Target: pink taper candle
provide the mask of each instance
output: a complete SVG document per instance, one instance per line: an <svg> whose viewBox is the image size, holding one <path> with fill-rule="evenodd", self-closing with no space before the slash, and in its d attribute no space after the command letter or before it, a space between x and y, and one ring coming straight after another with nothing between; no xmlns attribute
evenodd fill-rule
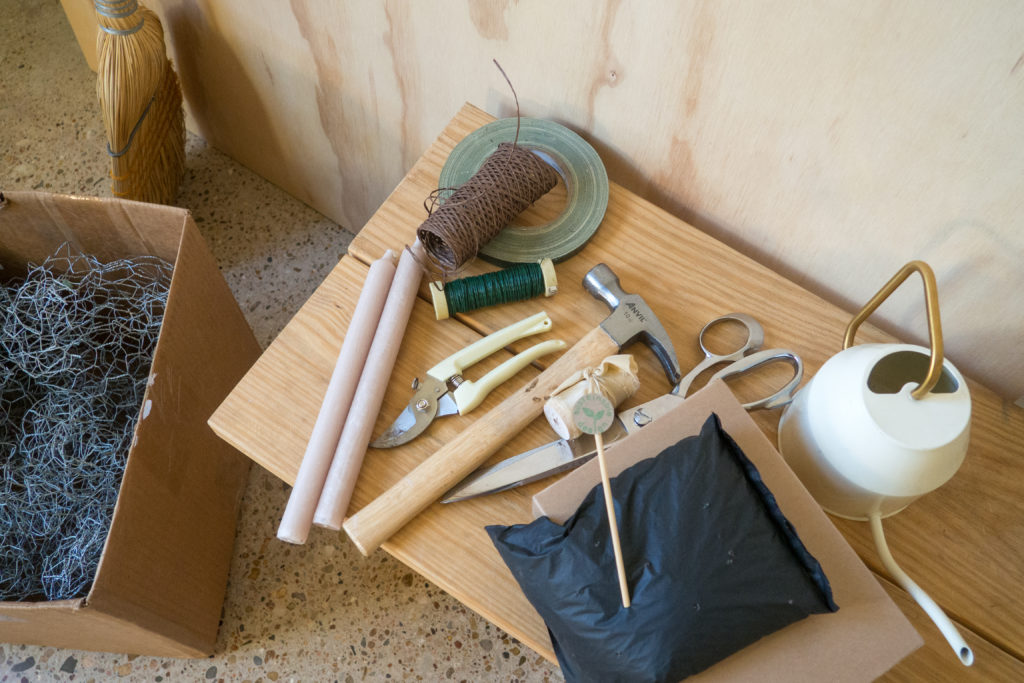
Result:
<svg viewBox="0 0 1024 683"><path fill-rule="evenodd" d="M310 437L277 533L278 539L297 544L305 543L313 520L314 511L318 501L362 372L396 271L394 251L388 250L383 257L371 264L357 304L349 325Z"/></svg>
<svg viewBox="0 0 1024 683"><path fill-rule="evenodd" d="M395 362L420 284L422 271L417 259L423 255L422 245L417 240L411 249L403 252L353 401L353 405L341 435L314 517L314 524L339 531L347 510Z"/></svg>

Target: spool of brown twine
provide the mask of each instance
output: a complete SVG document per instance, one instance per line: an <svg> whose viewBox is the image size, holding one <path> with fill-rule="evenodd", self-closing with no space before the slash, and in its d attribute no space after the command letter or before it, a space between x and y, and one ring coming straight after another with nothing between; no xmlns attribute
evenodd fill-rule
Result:
<svg viewBox="0 0 1024 683"><path fill-rule="evenodd" d="M512 142L502 142L470 179L452 192L447 188L432 192L425 203L429 216L416 231L428 255L447 277L476 256L479 248L491 240L518 215L557 184L559 175L551 166L530 151Z"/></svg>

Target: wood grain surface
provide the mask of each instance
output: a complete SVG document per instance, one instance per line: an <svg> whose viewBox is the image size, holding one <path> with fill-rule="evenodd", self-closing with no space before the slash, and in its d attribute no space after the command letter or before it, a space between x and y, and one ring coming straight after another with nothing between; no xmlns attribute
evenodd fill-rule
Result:
<svg viewBox="0 0 1024 683"><path fill-rule="evenodd" d="M930 263L938 275L949 355L960 369L1013 399L1024 396L1024 368L1018 342L1024 335L1024 298L999 294L1024 290L1024 192L1024 43L1024 8L1011 0L954 3L872 0L853 3L572 0L567 1L342 3L294 1L152 0L180 75L192 131L353 231L365 222L464 101L474 101L496 116L512 116L516 109L507 85L491 60L497 58L515 86L524 116L550 119L568 125L595 146L614 181L845 308L858 307L904 263L917 257ZM919 343L926 339L920 296L907 291L878 311L886 328ZM66 7L85 5L88 19L92 0L63 0Z"/></svg>
<svg viewBox="0 0 1024 683"><path fill-rule="evenodd" d="M496 405L436 451L423 463L347 520L343 528L364 555L374 551L398 530L486 461L494 453L542 414L545 400L570 376L582 368L595 367L606 357L619 352L619 346L601 327L596 326L566 351L543 372L506 399Z"/></svg>
<svg viewBox="0 0 1024 683"><path fill-rule="evenodd" d="M695 337L706 321L730 311L747 312L763 322L767 346L790 347L804 358L808 377L841 348L843 331L851 315L617 185L612 185L607 216L591 243L577 256L557 266L561 292L554 297L480 310L451 320L435 321L424 290L416 304L376 428L378 434L398 413L409 395L411 378L462 346L544 307L555 323L551 334L574 343L608 315L606 306L583 291L581 278L593 265L604 261L619 275L624 289L641 294L669 331L684 371L702 359ZM1024 583L1024 478L1015 476L1024 435L1024 412L977 382L969 381L974 405L971 446L964 466L952 481L886 522L886 533L898 562L957 620L978 657L974 668L963 669L928 618L898 589L888 586L927 644L890 673L891 680L1005 680L1024 677L1024 598L1016 588ZM460 111L357 236L346 255L211 419L215 432L286 481L292 481L367 267L387 249L410 244L423 215L422 200L436 185L440 167L454 142L492 118L469 104ZM549 482L540 482L506 493L446 506L434 503L383 546L388 552L548 658L553 657L545 630L485 535L484 524L529 522L531 495ZM349 513L362 508L530 378L530 369L493 393L477 412L436 421L424 435L402 448L368 453ZM652 351L640 344L628 348L638 359L642 386L631 402L641 402L665 392L670 387ZM536 420L492 458L492 462L549 441L553 435L543 420ZM867 525L836 520L839 528L868 565L880 572ZM778 411L756 413L758 425L775 442ZM891 341L895 339L867 323L857 337L859 341ZM764 391L772 378L748 381L741 391ZM506 352L479 364L480 375L509 356ZM477 262L470 274L491 268Z"/></svg>

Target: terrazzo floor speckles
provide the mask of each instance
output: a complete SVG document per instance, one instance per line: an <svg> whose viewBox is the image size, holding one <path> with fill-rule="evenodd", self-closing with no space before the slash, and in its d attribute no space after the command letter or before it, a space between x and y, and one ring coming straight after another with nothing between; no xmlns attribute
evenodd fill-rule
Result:
<svg viewBox="0 0 1024 683"><path fill-rule="evenodd" d="M50 647L0 644L0 681L292 681L464 680L533 681L561 680L557 668L383 552L364 559L344 535L315 528L307 545L295 546L277 541L274 534L290 488L265 471L254 465L244 498L217 648L213 657L193 660L63 650ZM0 189L33 189L90 196L109 196L102 120L95 99L95 75L88 68L57 0L21 0L4 4L0 26ZM340 227L190 134L187 143L187 173L176 204L190 209L258 339L265 348L343 255L353 233Z"/></svg>

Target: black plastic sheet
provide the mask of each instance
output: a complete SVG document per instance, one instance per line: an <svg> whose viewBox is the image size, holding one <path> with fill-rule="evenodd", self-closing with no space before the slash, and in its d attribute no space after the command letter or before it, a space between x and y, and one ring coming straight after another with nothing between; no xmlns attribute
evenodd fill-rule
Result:
<svg viewBox="0 0 1024 683"><path fill-rule="evenodd" d="M712 414L698 436L688 437L654 457L637 463L611 481L632 604L629 609L622 607L601 485L595 487L563 527L544 517L525 525L487 527L487 531L526 595L545 621L563 673L568 681L677 681L701 671L760 638L812 614L837 610L827 578L816 559L807 551L754 467Z"/></svg>

